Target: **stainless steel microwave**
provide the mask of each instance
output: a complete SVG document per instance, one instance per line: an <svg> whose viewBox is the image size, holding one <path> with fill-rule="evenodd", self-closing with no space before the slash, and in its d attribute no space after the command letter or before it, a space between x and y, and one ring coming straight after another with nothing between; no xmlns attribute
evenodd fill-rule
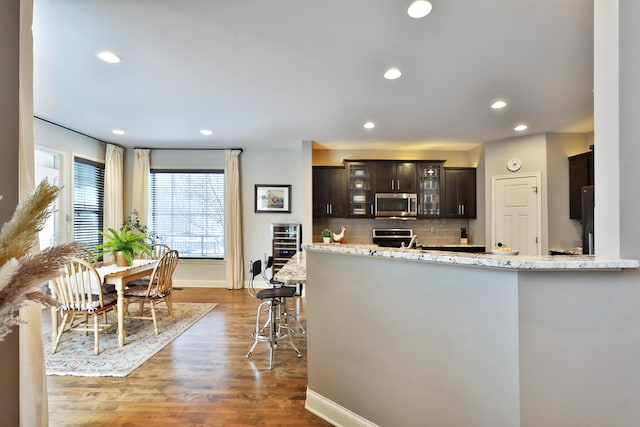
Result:
<svg viewBox="0 0 640 427"><path fill-rule="evenodd" d="M417 216L417 193L375 193L375 217L378 218L403 219L415 219Z"/></svg>

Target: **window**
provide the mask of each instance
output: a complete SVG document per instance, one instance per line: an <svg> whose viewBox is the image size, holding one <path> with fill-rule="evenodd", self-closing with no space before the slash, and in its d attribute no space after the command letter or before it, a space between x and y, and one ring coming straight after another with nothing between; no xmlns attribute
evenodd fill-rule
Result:
<svg viewBox="0 0 640 427"><path fill-rule="evenodd" d="M34 151L34 158L36 183L40 183L41 181L46 179L51 184L57 186L61 186L61 177L60 173L61 155L42 149L36 148ZM60 232L60 218L61 214L60 209L61 204L60 202L61 194L55 199L52 205L52 213L47 219L42 230L39 234L40 249L44 249L58 244Z"/></svg>
<svg viewBox="0 0 640 427"><path fill-rule="evenodd" d="M150 189L150 230L158 236L158 241L178 250L181 258L207 258L224 259L224 172L220 170L151 170Z"/></svg>
<svg viewBox="0 0 640 427"><path fill-rule="evenodd" d="M74 208L74 240L79 243L92 250L102 242L102 237L98 232L103 230L104 183L104 164L99 163L74 156L73 210Z"/></svg>

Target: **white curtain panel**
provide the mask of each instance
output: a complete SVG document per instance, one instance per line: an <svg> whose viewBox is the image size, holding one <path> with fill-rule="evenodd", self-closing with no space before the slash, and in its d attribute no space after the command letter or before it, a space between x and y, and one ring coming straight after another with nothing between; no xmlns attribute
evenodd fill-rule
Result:
<svg viewBox="0 0 640 427"><path fill-rule="evenodd" d="M43 343L41 331L41 310L39 304L30 302L20 310L20 317L28 323L19 325L19 335L20 427L35 426L44 427L48 425L48 405ZM33 0L20 0L20 11L19 114L19 192L21 199L31 193L35 186L34 159L33 114L33 39L32 35L33 7ZM38 251L39 247L32 249Z"/></svg>
<svg viewBox="0 0 640 427"><path fill-rule="evenodd" d="M132 197L132 209L137 210L140 221L143 225L148 225L149 184L150 174L150 149L134 149L135 156L133 170Z"/></svg>
<svg viewBox="0 0 640 427"><path fill-rule="evenodd" d="M239 160L241 150L234 150L226 149L225 176L225 239L226 281L228 289L242 289L244 285L243 268L242 225L240 183Z"/></svg>
<svg viewBox="0 0 640 427"><path fill-rule="evenodd" d="M107 143L105 161L104 196L104 228L106 229L110 227L118 229L122 226L123 220L123 148Z"/></svg>

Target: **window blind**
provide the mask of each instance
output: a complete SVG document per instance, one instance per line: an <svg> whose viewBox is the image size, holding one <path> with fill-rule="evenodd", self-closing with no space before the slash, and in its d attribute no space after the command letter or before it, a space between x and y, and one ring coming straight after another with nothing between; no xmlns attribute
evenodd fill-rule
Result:
<svg viewBox="0 0 640 427"><path fill-rule="evenodd" d="M104 188L104 164L99 163L78 157L74 157L73 209L74 211L74 219L73 223L74 231L74 240L79 243L92 250L102 242L102 237L99 233L103 228Z"/></svg>
<svg viewBox="0 0 640 427"><path fill-rule="evenodd" d="M224 259L224 172L220 170L168 170L152 169L150 180L150 228L158 237L159 242L166 244L179 252L181 258L205 258Z"/></svg>

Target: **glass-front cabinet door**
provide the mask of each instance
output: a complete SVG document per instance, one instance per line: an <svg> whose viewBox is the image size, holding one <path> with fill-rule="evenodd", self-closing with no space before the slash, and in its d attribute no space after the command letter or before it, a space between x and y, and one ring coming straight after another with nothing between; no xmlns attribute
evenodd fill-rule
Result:
<svg viewBox="0 0 640 427"><path fill-rule="evenodd" d="M443 215L442 204L443 190L442 192L443 163L418 163L417 167L418 189L418 216L423 217L440 217Z"/></svg>
<svg viewBox="0 0 640 427"><path fill-rule="evenodd" d="M347 161L345 163L347 172L348 186L348 217L373 217L373 212L372 172L373 162L355 162Z"/></svg>

